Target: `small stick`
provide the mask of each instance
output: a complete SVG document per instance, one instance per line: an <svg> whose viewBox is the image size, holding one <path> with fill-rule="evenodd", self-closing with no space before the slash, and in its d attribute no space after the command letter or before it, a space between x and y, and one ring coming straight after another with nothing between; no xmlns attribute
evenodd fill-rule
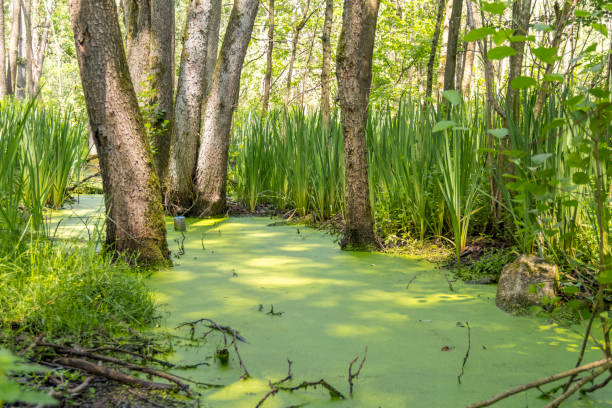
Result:
<svg viewBox="0 0 612 408"><path fill-rule="evenodd" d="M470 323L466 321L466 326L468 330L468 345L466 353L464 357L461 369L461 371L458 377L458 383L461 384L461 379L464 373L464 368L466 364L469 357L471 346L471 330L469 324Z"/></svg>
<svg viewBox="0 0 612 408"><path fill-rule="evenodd" d="M576 364L577 368L582 362L588 341L595 315L595 307L594 307L586 329L586 332L583 341L580 354ZM577 375L572 375L563 389L564 394L568 390Z"/></svg>
<svg viewBox="0 0 612 408"><path fill-rule="evenodd" d="M352 397L353 391L353 386L354 388L353 380L357 378L358 377L365 362L366 361L368 349L366 345L365 349L364 356L359 366L358 370L354 373L352 373L352 369L353 365L357 361L359 357L355 357L350 363L348 372L349 392Z"/></svg>
<svg viewBox="0 0 612 408"><path fill-rule="evenodd" d="M612 379L612 375L611 375L607 377L607 379L602 382L602 383L594 385L591 387L585 390L583 390L583 392L588 393L590 393L602 388L608 385L608 384Z"/></svg>
<svg viewBox="0 0 612 408"><path fill-rule="evenodd" d="M245 380L249 378L250 376L249 372L244 364L238 349L237 342L237 335L235 331L234 330L233 337L233 342L234 349L238 358L240 366L243 370L243 374L241 377L241 379Z"/></svg>
<svg viewBox="0 0 612 408"><path fill-rule="evenodd" d="M511 388L488 399L471 404L466 408L479 408L489 406L505 398L541 385L547 384L585 371L604 366L608 369L612 364L612 359L603 359L587 364L544 378L525 384Z"/></svg>

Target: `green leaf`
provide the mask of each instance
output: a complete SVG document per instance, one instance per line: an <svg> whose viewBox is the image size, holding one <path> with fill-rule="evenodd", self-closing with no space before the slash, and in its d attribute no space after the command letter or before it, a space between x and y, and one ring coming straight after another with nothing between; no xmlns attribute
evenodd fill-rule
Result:
<svg viewBox="0 0 612 408"><path fill-rule="evenodd" d="M589 93L596 97L600 99L606 99L608 98L610 93L607 90L599 88L594 88L589 90Z"/></svg>
<svg viewBox="0 0 612 408"><path fill-rule="evenodd" d="M576 17L582 18L586 18L591 16L592 14L588 11L580 9L576 9L574 13Z"/></svg>
<svg viewBox="0 0 612 408"><path fill-rule="evenodd" d="M525 76L518 76L511 81L511 88L517 90L521 89L525 89L537 85L537 81L531 77Z"/></svg>
<svg viewBox="0 0 612 408"><path fill-rule="evenodd" d="M587 174L583 172L575 172L572 177L572 182L573 180L574 184L583 185L589 184L589 179L590 181L588 174Z"/></svg>
<svg viewBox="0 0 612 408"><path fill-rule="evenodd" d="M490 2L482 1L481 4L481 8L482 10L493 14L502 15L504 12L507 6L505 2L500 1Z"/></svg>
<svg viewBox="0 0 612 408"><path fill-rule="evenodd" d="M612 12L612 3L606 3L608 4L604 4L603 7L606 11Z"/></svg>
<svg viewBox="0 0 612 408"><path fill-rule="evenodd" d="M560 83L564 82L564 75L560 74L556 74L552 73L554 74L545 74L543 80L547 82L560 82Z"/></svg>
<svg viewBox="0 0 612 408"><path fill-rule="evenodd" d="M560 58L557 57L558 47L531 47L531 51L537 58L546 63L551 64Z"/></svg>
<svg viewBox="0 0 612 408"><path fill-rule="evenodd" d="M592 28L599 32L604 36L606 37L608 36L608 32L607 27L603 24L594 22L594 23L591 24Z"/></svg>
<svg viewBox="0 0 612 408"><path fill-rule="evenodd" d="M477 41L486 38L487 36L495 33L495 29L491 27L481 27L483 28L479 28L473 29L468 33L464 36L464 41L469 42Z"/></svg>
<svg viewBox="0 0 612 408"><path fill-rule="evenodd" d="M533 42L536 40L535 36L531 35L527 36L523 35L513 35L508 38L508 40L511 42Z"/></svg>
<svg viewBox="0 0 612 408"><path fill-rule="evenodd" d="M443 97L449 101L453 106L457 106L461 101L461 96L458 91L454 90L447 90L442 93Z"/></svg>
<svg viewBox="0 0 612 408"><path fill-rule="evenodd" d="M583 101L585 97L583 96L585 95L577 95L575 96L570 98L564 101L563 104L568 107L572 107Z"/></svg>
<svg viewBox="0 0 612 408"><path fill-rule="evenodd" d="M493 41L496 45L500 45L504 42L512 35L513 31L514 30L508 29L499 29L493 36Z"/></svg>
<svg viewBox="0 0 612 408"><path fill-rule="evenodd" d="M562 291L563 293L568 294L574 294L578 292L579 292L579 288L575 286L567 286L562 289Z"/></svg>
<svg viewBox="0 0 612 408"><path fill-rule="evenodd" d="M517 51L513 48L508 46L499 46L497 47L491 48L487 53L487 57L492 60L499 60L509 56L517 55Z"/></svg>
<svg viewBox="0 0 612 408"><path fill-rule="evenodd" d="M532 283L529 287L528 292L531 293L537 293L537 287L533 284Z"/></svg>
<svg viewBox="0 0 612 408"><path fill-rule="evenodd" d="M536 165L540 165L542 164L551 157L552 157L552 153L540 153L542 154L537 154L532 156L531 158L531 162Z"/></svg>
<svg viewBox="0 0 612 408"><path fill-rule="evenodd" d="M457 122L452 121L444 120L446 121L441 121L435 124L435 125L432 130L432 133L440 132L445 130L451 127L457 126Z"/></svg>
<svg viewBox="0 0 612 408"><path fill-rule="evenodd" d="M489 129L488 132L490 134L496 138L498 139L502 139L506 137L509 133L508 129L504 128L500 128L498 129Z"/></svg>

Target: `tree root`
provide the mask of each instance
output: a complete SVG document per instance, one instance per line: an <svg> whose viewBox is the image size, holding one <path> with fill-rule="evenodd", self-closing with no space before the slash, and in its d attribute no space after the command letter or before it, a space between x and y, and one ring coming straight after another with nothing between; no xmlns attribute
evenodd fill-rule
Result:
<svg viewBox="0 0 612 408"><path fill-rule="evenodd" d="M468 332L467 336L468 338L468 345L467 350L462 363L460 375L459 373L458 377L458 383L461 384L461 379L464 373L464 369L470 354L471 344L471 330L468 322L466 320L466 325Z"/></svg>

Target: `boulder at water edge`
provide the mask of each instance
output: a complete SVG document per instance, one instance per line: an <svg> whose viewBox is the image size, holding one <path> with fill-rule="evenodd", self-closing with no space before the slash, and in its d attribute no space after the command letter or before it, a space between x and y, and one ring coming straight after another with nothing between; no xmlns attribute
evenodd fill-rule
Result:
<svg viewBox="0 0 612 408"><path fill-rule="evenodd" d="M558 270L556 265L547 263L542 259L532 255L528 256L523 255L513 262L505 266L501 273L497 290L496 301L496 305L503 310L511 313L518 312L532 305L540 305L543 297L552 298L556 296L556 291L558 284Z"/></svg>

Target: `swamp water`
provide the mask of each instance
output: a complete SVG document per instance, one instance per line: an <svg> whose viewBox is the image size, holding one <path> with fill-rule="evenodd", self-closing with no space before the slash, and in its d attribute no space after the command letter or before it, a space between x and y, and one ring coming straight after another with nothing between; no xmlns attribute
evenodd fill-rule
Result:
<svg viewBox="0 0 612 408"><path fill-rule="evenodd" d="M495 307L495 286L476 286L455 282L451 291L442 271L423 261L379 254L342 252L330 235L305 227L268 225L277 221L266 218L245 217L227 219L187 220L187 231L184 236L173 231L171 218L167 221L169 247L175 255L184 246L184 254L174 260L174 268L155 272L149 281L163 312L157 331L170 333L175 351L169 360L178 364L209 363L176 373L202 382L227 385L202 391L202 407L252 407L269 391L268 381L277 381L287 376L287 359L293 360L293 385L322 378L347 396L348 400L332 401L324 388L301 390L291 394L282 392L268 399L263 406L269 408L293 406L318 407L461 407L512 387L574 367L583 332L580 326L566 328L536 317L513 317ZM240 354L252 378L241 382L242 371L231 346L229 363L225 366L214 357L216 349L223 348L223 336L217 332L210 333L203 342L191 341L189 327L176 328L180 323L207 318L238 330L248 343L238 343ZM81 196L78 204L60 213L64 218L57 230L63 236L87 238L101 207L99 197ZM612 407L612 387L608 387L583 400L575 398L564 407ZM512 397L495 405L501 407L542 407L549 401L538 399L539 391L533 391ZM350 360L362 356L367 345L367 359L355 386L353 398L349 397L347 376ZM468 323L470 328L470 353L459 385L458 378L468 345ZM590 346L584 362L601 359L601 351ZM197 324L194 337L202 336L209 329ZM272 305L280 315L268 314Z"/></svg>

